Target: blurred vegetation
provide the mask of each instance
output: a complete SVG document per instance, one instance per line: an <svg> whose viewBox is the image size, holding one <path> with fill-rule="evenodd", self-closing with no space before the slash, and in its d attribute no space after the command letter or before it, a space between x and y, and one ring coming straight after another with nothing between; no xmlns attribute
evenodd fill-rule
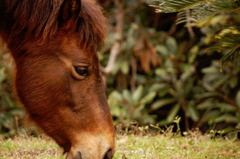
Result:
<svg viewBox="0 0 240 159"><path fill-rule="evenodd" d="M234 29L228 29L233 24L238 27L240 16L238 9L233 13L226 14L222 13L213 16L207 21L198 26L198 28L191 25L186 25L187 21L178 25L176 23L177 17L180 16L175 13L168 14L160 13L154 13L156 8L149 6L159 4L154 2L145 0L133 0L129 1L125 0L97 0L102 5L109 20L109 27L106 44L99 52L99 57L101 62L104 79L107 86L107 93L109 105L114 119L115 124L122 123L129 124L133 121L137 121L140 125L151 124L157 124L160 126L165 126L173 122L176 116L182 117L180 124L182 130L187 130L198 127L203 131L212 129L223 130L226 132L236 131L240 129L240 87L239 83L240 77L239 57L234 55L234 61L226 61L223 66L220 65L222 56L229 53L234 45L225 45L221 43L222 35L227 35L229 42L233 37L239 46L236 36L232 36L239 32ZM9 60L9 54L3 52L0 56L0 130L1 134L12 134L17 132L17 127L21 128L21 124L16 127L16 119L22 119L23 113L16 105L13 99L11 88L10 68L13 66Z"/></svg>
<svg viewBox="0 0 240 159"><path fill-rule="evenodd" d="M210 21L213 16L214 19L217 15L223 22L223 25L219 33L215 33L215 42L216 42L215 46L210 47L212 50L222 52L227 52L227 54L223 54L223 57L221 61L223 63L228 60L236 58L240 53L240 47L239 43L240 39L239 37L240 33L240 23L239 16L234 16L235 14L239 14L240 6L240 1L238 0L180 0L176 1L172 0L155 0L160 2L158 5L153 6L157 8L156 12L169 13L179 12L177 22L180 23L186 23L187 27L196 26L201 27ZM225 19L227 19L228 23L224 22ZM223 15L219 17L218 15ZM232 18L231 20L227 18Z"/></svg>
<svg viewBox="0 0 240 159"><path fill-rule="evenodd" d="M5 136L12 136L18 133L19 133L20 129L19 129L21 122L20 122L24 117L24 111L19 107L17 107L16 100L15 95L14 97L13 89L12 84L13 86L12 78L14 74L14 69L13 60L10 55L4 44L0 41L1 46L0 47L0 135Z"/></svg>
<svg viewBox="0 0 240 159"><path fill-rule="evenodd" d="M184 20L178 25L175 24L183 17L183 13L179 14L173 14L155 13L155 8L148 5L159 5L156 3L142 0L129 2L116 0L102 2L110 21L111 30L109 30L109 36L106 47L101 53L101 61L103 66L108 66L107 60L111 59L113 45L120 40L113 37L119 29L118 24L123 22L120 52L117 56L113 71L104 76L107 78L108 94L108 98L111 110L116 123L129 123L136 120L142 124L158 124L161 126L167 125L173 122L174 118L178 115L182 117L181 126L186 130L198 127L204 131L211 129L211 128L223 130L227 132L238 130L240 121L240 90L239 80L240 76L239 58L236 53L233 61L225 61L223 66L220 65L222 56L228 54L234 45L239 46L238 36L239 32L234 26L238 26L240 15L238 10L227 14L223 13L214 15L203 23L198 23L198 27L193 27L193 23L189 24L188 18ZM117 16L121 13L123 17L121 22ZM223 42L223 37L227 39L228 43ZM171 1L175 3L183 4L178 1Z"/></svg>

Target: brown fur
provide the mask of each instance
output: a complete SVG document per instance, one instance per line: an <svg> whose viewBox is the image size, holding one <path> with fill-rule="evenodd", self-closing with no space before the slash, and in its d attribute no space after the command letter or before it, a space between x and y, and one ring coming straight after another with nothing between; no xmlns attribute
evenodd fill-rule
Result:
<svg viewBox="0 0 240 159"><path fill-rule="evenodd" d="M8 41L8 44L13 45L20 45L24 43L24 41L15 41L13 37L25 35L25 38L21 36L21 40L30 40L38 38L46 39L48 36L50 39L57 34L61 25L59 19L60 11L63 0L8 0L4 0L0 3L7 3L5 4L0 4L0 9L2 10L0 15L1 19L0 21L4 21L5 24L1 24L1 31L4 31L4 39ZM93 1L89 0L90 1L84 0L84 3L82 3L82 6L77 18L75 19L77 26L75 33L78 34L79 41L81 44L81 46L88 46L88 48L92 48L96 49L99 45L103 44L105 38L106 22L105 18L102 14L100 9Z"/></svg>
<svg viewBox="0 0 240 159"><path fill-rule="evenodd" d="M96 50L103 43L105 38L106 22L101 10L93 0L82 0L81 5L79 0L2 0L0 3L0 35L7 44L14 58L16 65L16 90L20 99L33 121L58 143L59 145L63 147L65 152L69 152L68 158L79 158L80 151L82 158L100 159L104 156L112 156L114 149L114 132L112 120L106 100L103 83L101 77L100 68ZM85 77L80 76L80 79L74 79L75 73L73 67L87 65L89 75Z"/></svg>

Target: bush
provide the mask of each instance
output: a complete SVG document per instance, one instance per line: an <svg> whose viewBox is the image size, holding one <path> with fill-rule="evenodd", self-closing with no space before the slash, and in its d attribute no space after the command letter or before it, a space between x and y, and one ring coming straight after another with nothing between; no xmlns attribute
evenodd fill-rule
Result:
<svg viewBox="0 0 240 159"><path fill-rule="evenodd" d="M9 53L4 49L3 48L0 52L0 134L3 136L12 136L19 132L20 130L21 125L20 123L24 116L24 114L23 110L19 107L17 107L17 105L14 99L12 88L12 84L13 84L12 80L11 75L13 75L13 61Z"/></svg>

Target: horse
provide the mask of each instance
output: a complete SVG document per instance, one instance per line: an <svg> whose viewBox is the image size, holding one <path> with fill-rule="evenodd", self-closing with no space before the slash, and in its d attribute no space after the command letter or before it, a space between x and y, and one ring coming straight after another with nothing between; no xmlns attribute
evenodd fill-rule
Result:
<svg viewBox="0 0 240 159"><path fill-rule="evenodd" d="M54 139L59 146L62 147L67 159L111 159L114 153L114 129L112 117L107 102L105 91L105 87L102 80L99 61L97 54L97 50L104 42L106 30L106 20L101 9L95 0L0 0L0 35L10 51L15 63L16 71L14 86L18 97L32 121L49 136Z"/></svg>

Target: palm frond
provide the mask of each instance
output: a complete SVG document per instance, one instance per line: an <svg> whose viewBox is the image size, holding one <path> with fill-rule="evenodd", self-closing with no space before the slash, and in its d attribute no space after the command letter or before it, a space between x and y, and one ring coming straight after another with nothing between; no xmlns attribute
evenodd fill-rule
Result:
<svg viewBox="0 0 240 159"><path fill-rule="evenodd" d="M175 12L179 12L178 18L177 21L178 25L180 23L189 22L194 23L198 22L203 21L219 13L223 12L227 12L240 9L240 1L238 0L176 0L156 0L159 1L159 5L154 7L156 7L156 12L169 13ZM189 10L190 14L190 16L186 16L186 10Z"/></svg>
<svg viewBox="0 0 240 159"><path fill-rule="evenodd" d="M214 6L220 11L224 12L225 11L231 11L235 10L240 9L240 1L238 0L216 0L214 1L212 0L210 3Z"/></svg>
<svg viewBox="0 0 240 159"><path fill-rule="evenodd" d="M176 0L178 1L174 0L157 0L160 2L158 6L155 7L157 7L156 12L162 12L167 13L178 12L192 7L199 4L204 3L210 0Z"/></svg>
<svg viewBox="0 0 240 159"><path fill-rule="evenodd" d="M225 64L226 61L237 59L237 58L240 54L240 46L239 45L235 48L230 50L227 54L222 57L220 61L221 65Z"/></svg>
<svg viewBox="0 0 240 159"><path fill-rule="evenodd" d="M219 39L218 37L214 45L209 48L209 51L216 51L225 53L221 59L221 64L224 64L226 61L235 59L236 57L240 55L240 32L237 32L233 33L228 33L224 35L219 35L220 37Z"/></svg>
<svg viewBox="0 0 240 159"><path fill-rule="evenodd" d="M207 2L208 3L200 3L196 5L195 5L190 8L186 10L184 10L178 13L177 22L177 24L184 23L188 22L193 24L195 25L197 23L202 23L202 21L203 21L214 15L215 15L216 12L218 12L215 7L211 5L211 4ZM188 16L187 14L188 12Z"/></svg>
<svg viewBox="0 0 240 159"><path fill-rule="evenodd" d="M237 10L240 10L240 0L157 0L159 4L156 8L156 12L170 13L174 12L178 12L177 24L182 23L186 23L189 28L189 25L194 25L198 24L198 26L202 26L203 22L207 22L214 16L220 14L230 14ZM236 57L240 55L240 20L234 18L235 20L230 22L232 23L228 27L228 25L223 26L224 31L230 31L230 32L218 34L216 37L214 45L209 48L210 51L216 51L225 53L222 58L221 61L222 64L231 59L236 59Z"/></svg>

